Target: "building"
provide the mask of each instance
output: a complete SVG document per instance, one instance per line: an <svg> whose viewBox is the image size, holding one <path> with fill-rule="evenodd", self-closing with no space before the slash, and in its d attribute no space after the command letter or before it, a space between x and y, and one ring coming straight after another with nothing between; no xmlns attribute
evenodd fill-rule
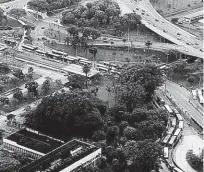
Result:
<svg viewBox="0 0 204 172"><path fill-rule="evenodd" d="M185 17L184 15L184 19L187 20L185 21L191 23L193 21L198 20L203 18L203 11L204 10L200 11L186 15Z"/></svg>
<svg viewBox="0 0 204 172"><path fill-rule="evenodd" d="M20 172L30 171L28 172L38 172L36 171L45 172L57 171L60 172L75 172L80 171L85 167L90 165L95 166L99 163L101 156L101 148L97 148L97 147L88 143L74 139L55 149L44 156L21 168Z"/></svg>
<svg viewBox="0 0 204 172"><path fill-rule="evenodd" d="M40 132L29 128L24 129L20 130L3 139L3 148L9 151L16 152L20 152L24 154L29 158L34 159L31 163L19 169L20 172L30 171L28 172L35 172L39 171L41 172L46 171L46 172L50 171L69 172L76 172L81 170L85 167L90 165L95 166L100 162L101 154L101 148L98 148L95 146L86 142L74 139L66 143L58 139L51 137Z"/></svg>

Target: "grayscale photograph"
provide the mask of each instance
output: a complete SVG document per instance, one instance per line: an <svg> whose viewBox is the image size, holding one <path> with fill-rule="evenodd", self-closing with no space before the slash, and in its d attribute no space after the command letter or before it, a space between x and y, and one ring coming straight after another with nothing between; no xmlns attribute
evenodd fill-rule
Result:
<svg viewBox="0 0 204 172"><path fill-rule="evenodd" d="M203 0L0 0L0 172L204 172L204 141L203 132L204 121L203 110L204 98L203 75L204 68L203 61L204 57L203 36L204 13Z"/></svg>

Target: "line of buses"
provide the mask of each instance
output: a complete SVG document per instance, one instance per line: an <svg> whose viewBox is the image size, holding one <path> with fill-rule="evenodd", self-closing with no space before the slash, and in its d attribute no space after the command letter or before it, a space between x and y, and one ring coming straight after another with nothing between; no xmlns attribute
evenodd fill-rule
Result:
<svg viewBox="0 0 204 172"><path fill-rule="evenodd" d="M163 151L163 155L166 162L169 168L174 172L183 172L182 170L174 166L169 160L170 156L171 157L170 153L171 151L176 145L180 139L181 138L184 125L183 117L182 117L176 109L171 109L169 105L165 104L164 106L168 113L170 118L169 123L168 130L166 136L163 138L162 143L163 147L164 145Z"/></svg>
<svg viewBox="0 0 204 172"><path fill-rule="evenodd" d="M85 58L78 56L77 57L71 56L66 53L61 51L53 50L51 52L47 52L40 50L39 50L37 46L25 45L25 44L21 46L23 50L31 52L41 56L43 58L41 59L46 59L52 61L59 62L59 61L67 63L74 63L74 64L78 63L81 65L87 64L90 65L93 63ZM97 69L102 72L106 72L110 71L110 73L118 74L120 73L116 70L118 69L122 68L121 67L115 64L107 62L103 62L103 64L97 63L96 66Z"/></svg>

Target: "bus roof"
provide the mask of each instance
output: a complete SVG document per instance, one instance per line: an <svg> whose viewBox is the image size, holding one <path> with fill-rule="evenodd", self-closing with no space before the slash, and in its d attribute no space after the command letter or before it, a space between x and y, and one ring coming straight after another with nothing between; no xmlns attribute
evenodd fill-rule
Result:
<svg viewBox="0 0 204 172"><path fill-rule="evenodd" d="M171 146L174 142L176 138L176 136L172 136L169 142L169 143Z"/></svg>
<svg viewBox="0 0 204 172"><path fill-rule="evenodd" d="M182 129L183 129L184 125L184 123L185 122L181 121L179 123L179 128Z"/></svg>
<svg viewBox="0 0 204 172"><path fill-rule="evenodd" d="M167 143L171 136L171 135L168 134L163 140L163 143Z"/></svg>
<svg viewBox="0 0 204 172"><path fill-rule="evenodd" d="M177 129L176 130L174 134L174 136L178 136L181 131L181 129L179 128Z"/></svg>
<svg viewBox="0 0 204 172"><path fill-rule="evenodd" d="M183 117L178 113L176 115L179 121L183 121Z"/></svg>
<svg viewBox="0 0 204 172"><path fill-rule="evenodd" d="M172 127L166 132L170 135L174 133L173 132L175 128L173 127Z"/></svg>

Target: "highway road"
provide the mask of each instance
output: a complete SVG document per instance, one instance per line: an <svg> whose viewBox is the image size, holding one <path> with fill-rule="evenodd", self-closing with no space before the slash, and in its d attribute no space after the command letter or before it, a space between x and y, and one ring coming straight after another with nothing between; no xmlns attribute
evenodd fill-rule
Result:
<svg viewBox="0 0 204 172"><path fill-rule="evenodd" d="M142 18L141 22L147 27L161 36L167 39L176 44L181 46L179 49L181 52L189 55L198 57L203 58L203 42L199 40L196 36L189 33L183 30L182 29L163 18L162 16L157 13L149 1L150 0L141 0L138 2L131 0L115 0L120 6L123 11L122 14L127 13L134 12L142 17Z"/></svg>
<svg viewBox="0 0 204 172"><path fill-rule="evenodd" d="M201 113L196 109L195 108L189 101L190 96L190 92L183 87L179 87L181 86L177 84L170 81L166 81L166 88L171 95L172 99L173 97L179 107L186 110L192 118L194 118L200 126L203 126L203 118L202 113Z"/></svg>

